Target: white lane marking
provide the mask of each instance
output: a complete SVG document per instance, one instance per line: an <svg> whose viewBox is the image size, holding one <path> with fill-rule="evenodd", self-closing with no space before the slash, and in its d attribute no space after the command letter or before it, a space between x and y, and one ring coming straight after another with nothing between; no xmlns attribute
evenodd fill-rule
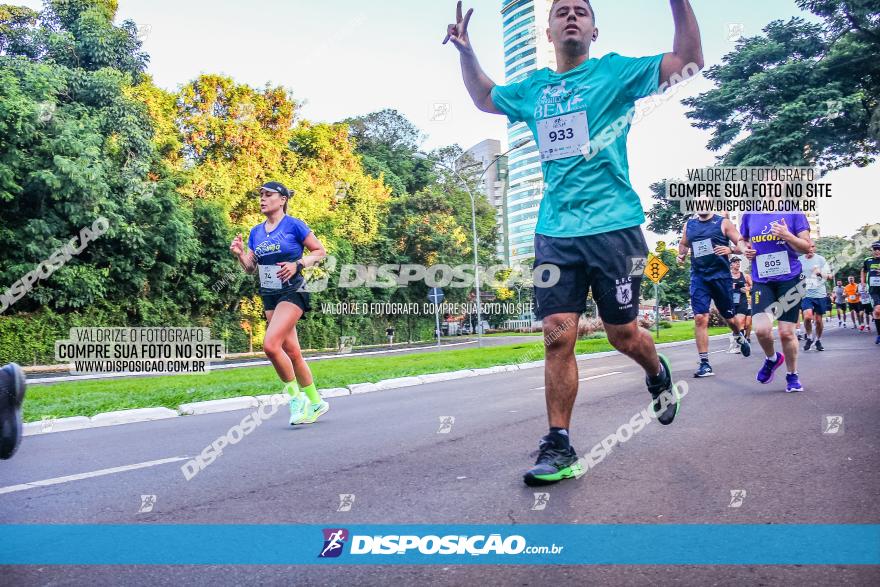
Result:
<svg viewBox="0 0 880 587"><path fill-rule="evenodd" d="M108 475L166 464L188 460L189 457L176 457L111 468L90 472L59 477L38 481L4 487L0 488L0 494L5 494L37 488Z"/></svg>
<svg viewBox="0 0 880 587"><path fill-rule="evenodd" d="M109 373L107 374L76 375L36 378L27 380L28 385L74 381L106 379L118 378L135 376L140 377L171 376L177 374L169 373L153 374L131 373ZM306 357L306 361L313 361L346 358L355 358L363 356L400 353L410 351L426 350L435 352L436 346L420 347L346 354L321 355L312 357ZM208 371L215 371L234 368L241 368L272 365L270 361L265 360L234 363L211 366ZM444 344L441 348L453 347L478 344L476 340L467 342Z"/></svg>
<svg viewBox="0 0 880 587"><path fill-rule="evenodd" d="M578 379L579 382L588 381L598 379L620 374L623 372L611 372L609 373ZM546 388L542 385L541 387L534 388L531 390L542 390Z"/></svg>

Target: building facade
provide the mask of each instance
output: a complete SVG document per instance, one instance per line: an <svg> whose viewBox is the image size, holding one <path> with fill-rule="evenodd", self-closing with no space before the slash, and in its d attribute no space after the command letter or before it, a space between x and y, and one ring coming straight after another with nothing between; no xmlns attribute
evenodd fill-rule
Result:
<svg viewBox="0 0 880 587"><path fill-rule="evenodd" d="M502 153L501 141L494 139L486 139L465 152L485 170L482 183L479 187L489 203L495 208L495 218L499 237L496 252L498 258L507 262L509 253L508 246L506 214L506 202L508 167L507 157L499 157Z"/></svg>
<svg viewBox="0 0 880 587"><path fill-rule="evenodd" d="M534 256L534 237L539 205L543 196L543 176L538 148L526 123L508 124L508 144L513 145L527 139L527 144L511 153L508 162L508 187L506 197L506 226L505 237L507 252L505 259L510 263L516 263ZM544 33L547 27L552 0L502 0L503 39L505 74L505 84L519 82L532 72L547 67L556 69L555 51Z"/></svg>

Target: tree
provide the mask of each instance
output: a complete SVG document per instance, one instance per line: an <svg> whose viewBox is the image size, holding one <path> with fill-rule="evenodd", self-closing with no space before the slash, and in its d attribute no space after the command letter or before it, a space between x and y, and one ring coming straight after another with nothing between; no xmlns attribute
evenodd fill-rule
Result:
<svg viewBox="0 0 880 587"><path fill-rule="evenodd" d="M198 251L190 210L180 204L174 179L166 175L154 146L151 121L143 105L127 94L146 64L131 22L119 27L113 25L115 2L50 1L37 20L28 15L15 20L15 42L7 42L9 21L5 21L4 55L0 56L0 196L5 211L0 221L0 246L5 251L0 281L12 284L99 217L107 218L109 231L66 264L16 305L15 311L33 311L44 305L66 312L103 303L120 303L132 317L143 318L145 311L185 313L191 309L191 300L201 297L199 281L181 271Z"/></svg>
<svg viewBox="0 0 880 587"><path fill-rule="evenodd" d="M54 63L75 70L98 71L105 68L115 70L131 76L131 81L136 82L145 70L149 58L141 49L141 43L138 39L136 25L131 21L124 21L120 27L113 24L118 4L116 0L48 0L44 11L40 16L42 27L36 37L41 46L38 51L42 61Z"/></svg>
<svg viewBox="0 0 880 587"><path fill-rule="evenodd" d="M648 229L659 234L674 233L680 235L683 227L685 223L692 215L680 212L680 207L678 202L667 200L665 196L667 183L665 179L663 181L652 184L650 187L652 194L652 198L655 202L647 214L649 220Z"/></svg>
<svg viewBox="0 0 880 587"><path fill-rule="evenodd" d="M822 255L825 259L830 260L840 255L849 243L847 239L841 237L832 236L819 238L815 241L817 254Z"/></svg>
<svg viewBox="0 0 880 587"><path fill-rule="evenodd" d="M298 158L287 146L291 138L296 106L283 88L267 88L262 91L235 82L230 78L218 75L203 75L182 88L178 94L176 116L182 138L182 156L190 173L183 191L190 198L216 202L223 206L232 221L237 224L257 219L258 205L255 196L257 187L266 181L275 180L290 186Z"/></svg>
<svg viewBox="0 0 880 587"><path fill-rule="evenodd" d="M1 4L0 9L0 55L22 55L32 58L36 58L35 44L31 38L38 20L39 13L26 7Z"/></svg>
<svg viewBox="0 0 880 587"><path fill-rule="evenodd" d="M387 109L358 117L347 119L342 122L348 126L350 135L356 144L357 152L370 160L370 166L380 172L390 171L389 184L396 187L397 181L402 182L407 193L416 193L429 185L430 164L415 156L424 140L424 135L414 124L396 110ZM383 167L377 169L374 162L380 162ZM402 195L402 192L395 191L395 195Z"/></svg>
<svg viewBox="0 0 880 587"><path fill-rule="evenodd" d="M679 265L677 261L677 250L671 249L665 249L657 256L669 267L670 271L663 279L660 284L661 302L662 306L671 305L675 308L685 308L690 302L690 258L686 259L684 264ZM642 300L653 299L654 293L653 283L645 277L642 281Z"/></svg>
<svg viewBox="0 0 880 587"><path fill-rule="evenodd" d="M474 198L474 208L476 216L477 236L479 248L478 255L481 264L490 264L495 262L496 246L498 236L494 208L487 200L480 188L478 180L483 170L479 163L469 156L458 146L454 145L441 148L434 151L429 155L429 160L436 162L432 170L431 180L448 193L448 200L455 215L456 221L471 237L472 243L473 223L471 201L471 193ZM473 256L473 247L469 246L469 254ZM458 175L451 172L457 167ZM461 182L466 182L466 188Z"/></svg>
<svg viewBox="0 0 880 587"><path fill-rule="evenodd" d="M735 51L724 57L722 64L709 68L704 75L717 84L716 88L683 102L693 109L688 114L698 128L710 130L714 133L708 145L712 151L725 151L718 158L723 165L743 166L797 165L818 167L826 171L854 165L862 167L873 163L880 147L877 134L872 134L872 117L877 117L880 95L880 32L877 3L863 0L798 0L798 5L822 17L823 23L815 24L799 18L768 23L763 35L742 40Z"/></svg>

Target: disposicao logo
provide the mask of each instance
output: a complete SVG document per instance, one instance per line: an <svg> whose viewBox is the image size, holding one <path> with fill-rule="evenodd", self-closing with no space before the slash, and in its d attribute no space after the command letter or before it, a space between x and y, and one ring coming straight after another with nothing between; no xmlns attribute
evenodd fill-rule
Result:
<svg viewBox="0 0 880 587"><path fill-rule="evenodd" d="M318 558L334 558L338 557L342 554L344 545L350 535L347 529L336 528L338 529L323 529L324 540L323 544L323 548Z"/></svg>

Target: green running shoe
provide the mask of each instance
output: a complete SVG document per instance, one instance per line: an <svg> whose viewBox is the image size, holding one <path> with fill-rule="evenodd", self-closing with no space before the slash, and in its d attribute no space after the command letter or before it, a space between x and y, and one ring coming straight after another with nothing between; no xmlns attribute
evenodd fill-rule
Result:
<svg viewBox="0 0 880 587"><path fill-rule="evenodd" d="M562 446L548 435L542 438L539 447L539 454L535 466L526 472L524 476L524 483L529 487L548 485L567 479L580 477L584 472L583 466L579 462L575 450L569 446Z"/></svg>
<svg viewBox="0 0 880 587"><path fill-rule="evenodd" d="M319 403L315 404L309 403L305 411L305 420L301 423L308 424L315 423L318 418L328 412L330 408L329 403L323 400Z"/></svg>
<svg viewBox="0 0 880 587"><path fill-rule="evenodd" d="M290 404L290 418L289 422L291 426L305 423L306 419L306 405L309 403L304 393L299 393L291 397Z"/></svg>

